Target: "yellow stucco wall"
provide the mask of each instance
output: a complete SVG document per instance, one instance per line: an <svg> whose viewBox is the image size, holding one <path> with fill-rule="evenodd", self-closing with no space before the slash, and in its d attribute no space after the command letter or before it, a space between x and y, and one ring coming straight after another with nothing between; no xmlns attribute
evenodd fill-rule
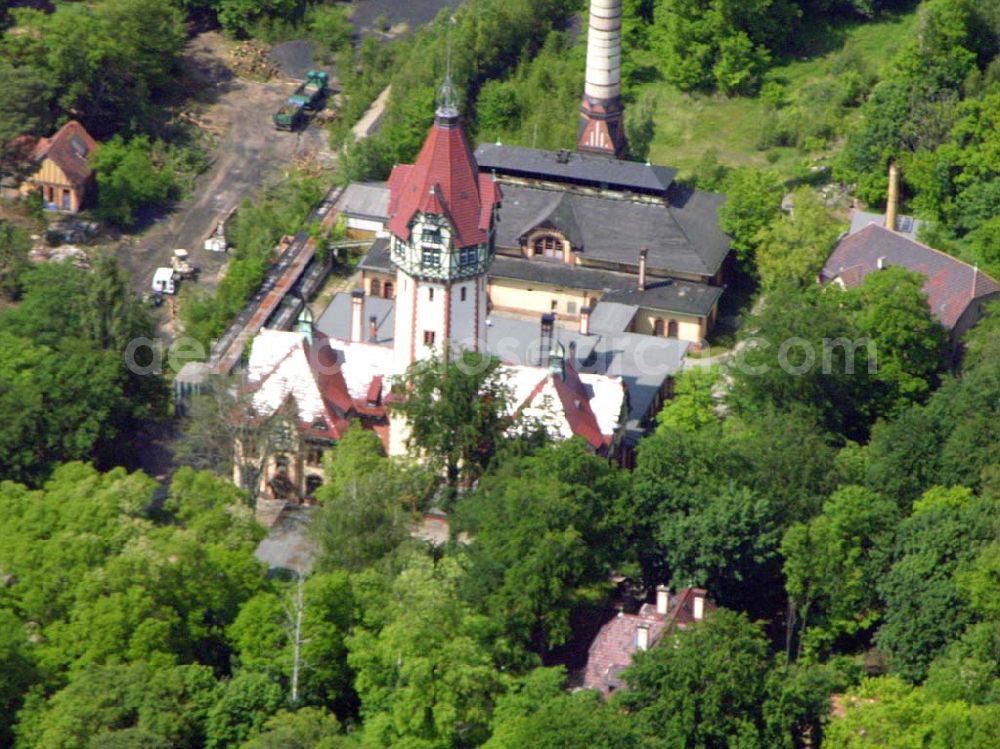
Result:
<svg viewBox="0 0 1000 749"><path fill-rule="evenodd" d="M678 323L677 339L693 342L701 342L706 336L707 331L705 322L697 317L666 313L659 311L640 308L636 315L634 323L634 332L651 335L654 331L655 323L658 318L663 320L663 335L667 334L670 320L674 320Z"/></svg>
<svg viewBox="0 0 1000 749"><path fill-rule="evenodd" d="M36 189L43 190L43 196L46 201L54 204L63 209L63 191L69 191L69 210L75 212L80 210L84 192L75 190L63 171L51 160L47 158L42 161L40 168L26 181L22 191L26 193ZM51 188L55 191L51 198L45 188Z"/></svg>
<svg viewBox="0 0 1000 749"><path fill-rule="evenodd" d="M582 290L568 289L542 284L533 284L529 286L513 280L489 278L488 290L493 308L499 311L512 311L533 314L540 314L554 311L562 318L578 319L580 309L588 304L591 297L600 298L601 292L594 290Z"/></svg>
<svg viewBox="0 0 1000 749"><path fill-rule="evenodd" d="M362 276L362 287L367 295L372 296L385 296L384 291L386 282L391 282L394 286L396 280L394 275L370 271L363 271ZM372 282L378 280L379 294L373 294Z"/></svg>

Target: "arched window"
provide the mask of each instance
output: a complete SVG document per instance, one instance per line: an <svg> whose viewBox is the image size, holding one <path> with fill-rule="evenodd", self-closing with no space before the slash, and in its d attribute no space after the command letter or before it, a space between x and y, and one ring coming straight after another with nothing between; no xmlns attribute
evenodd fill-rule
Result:
<svg viewBox="0 0 1000 749"><path fill-rule="evenodd" d="M655 318L653 326L653 336L663 336L664 332L664 322L662 318Z"/></svg>
<svg viewBox="0 0 1000 749"><path fill-rule="evenodd" d="M381 284L378 278L372 280L370 286L370 295L376 297L381 296Z"/></svg>
<svg viewBox="0 0 1000 749"><path fill-rule="evenodd" d="M394 284L390 281L386 281L383 286L383 294L384 298L389 299L394 299Z"/></svg>
<svg viewBox="0 0 1000 749"><path fill-rule="evenodd" d="M678 324L676 320L669 320L667 327L667 336L669 337L676 338L678 335Z"/></svg>
<svg viewBox="0 0 1000 749"><path fill-rule="evenodd" d="M536 257L540 256L542 257L561 260L563 257L563 242L557 235L548 234L540 236L534 240L533 247L533 255Z"/></svg>

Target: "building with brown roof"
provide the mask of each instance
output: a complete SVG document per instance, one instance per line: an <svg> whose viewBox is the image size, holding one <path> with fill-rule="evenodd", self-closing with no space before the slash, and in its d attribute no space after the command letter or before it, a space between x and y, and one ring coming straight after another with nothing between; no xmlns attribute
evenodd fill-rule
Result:
<svg viewBox="0 0 1000 749"><path fill-rule="evenodd" d="M977 323L983 314L986 302L1000 296L1000 285L992 278L975 267L952 256L923 244L897 231L893 231L877 223L867 223L841 240L830 255L820 274L821 283L835 283L844 288L854 288L860 286L868 274L893 266L899 266L921 274L926 280L922 290L927 294L930 311L950 333L953 344L958 344L963 334Z"/></svg>
<svg viewBox="0 0 1000 749"><path fill-rule="evenodd" d="M37 169L22 187L22 192L40 191L47 210L77 212L84 206L87 195L93 187L93 175L89 159L97 144L81 124L74 119L66 124L50 138L39 139L31 158L37 165Z"/></svg>
<svg viewBox="0 0 1000 749"><path fill-rule="evenodd" d="M636 614L620 613L602 626L589 649L581 687L597 690L606 696L622 686L621 674L631 663L636 653L656 646L667 632L683 629L703 619L706 614L716 608L707 598L707 592L703 589L690 587L673 596L665 586L657 586L656 604L644 603Z"/></svg>

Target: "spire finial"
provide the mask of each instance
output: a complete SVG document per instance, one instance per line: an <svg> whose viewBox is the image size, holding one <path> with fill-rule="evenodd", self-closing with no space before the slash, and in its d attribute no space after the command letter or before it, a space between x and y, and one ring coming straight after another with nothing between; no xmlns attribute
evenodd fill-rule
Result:
<svg viewBox="0 0 1000 749"><path fill-rule="evenodd" d="M458 98L452 81L451 46L450 26L457 22L453 14L449 19L449 25L446 31L446 70L444 79L438 89L436 99L436 114L438 121L447 124L457 121L458 113Z"/></svg>

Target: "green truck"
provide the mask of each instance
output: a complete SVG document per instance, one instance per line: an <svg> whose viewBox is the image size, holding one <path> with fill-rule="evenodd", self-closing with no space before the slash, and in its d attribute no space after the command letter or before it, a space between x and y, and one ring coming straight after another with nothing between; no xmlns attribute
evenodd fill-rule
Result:
<svg viewBox="0 0 1000 749"><path fill-rule="evenodd" d="M274 125L279 130L296 130L304 120L306 112L321 109L327 92L328 74L322 71L309 70L304 81L273 116Z"/></svg>

